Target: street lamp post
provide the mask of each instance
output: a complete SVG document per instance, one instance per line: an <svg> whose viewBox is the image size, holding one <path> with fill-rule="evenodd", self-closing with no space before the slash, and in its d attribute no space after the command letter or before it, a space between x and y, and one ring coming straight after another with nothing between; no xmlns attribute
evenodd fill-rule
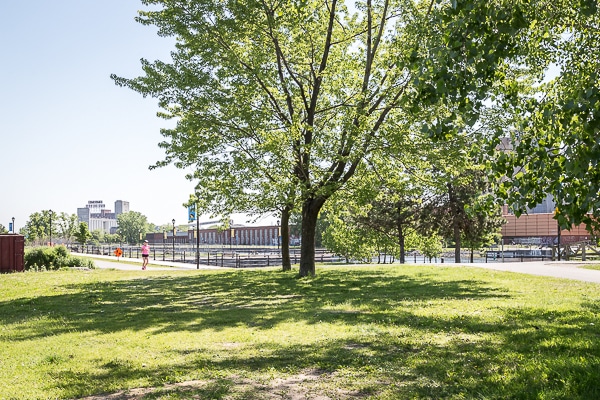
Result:
<svg viewBox="0 0 600 400"><path fill-rule="evenodd" d="M14 234L16 233L15 226L15 217L12 217L12 233Z"/></svg>
<svg viewBox="0 0 600 400"><path fill-rule="evenodd" d="M172 219L173 229L173 256L172 260L175 261L175 219Z"/></svg>
<svg viewBox="0 0 600 400"><path fill-rule="evenodd" d="M163 230L163 244L162 249L163 257L163 261L165 261L166 248L166 244L167 234L166 230Z"/></svg>
<svg viewBox="0 0 600 400"><path fill-rule="evenodd" d="M53 213L51 209L49 211L49 217L50 221L49 226L49 230L50 246L52 246L52 213Z"/></svg>
<svg viewBox="0 0 600 400"><path fill-rule="evenodd" d="M280 220L277 220L277 238L278 252L280 248L280 239L281 235L280 224Z"/></svg>

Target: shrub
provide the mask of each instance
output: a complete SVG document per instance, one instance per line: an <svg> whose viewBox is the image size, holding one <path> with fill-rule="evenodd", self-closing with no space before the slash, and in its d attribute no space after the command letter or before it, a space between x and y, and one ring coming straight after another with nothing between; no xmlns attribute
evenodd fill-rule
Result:
<svg viewBox="0 0 600 400"><path fill-rule="evenodd" d="M74 257L70 256L69 259L69 267L78 268L83 268L94 269L95 265L93 261L89 259L80 258L78 257Z"/></svg>
<svg viewBox="0 0 600 400"><path fill-rule="evenodd" d="M93 261L71 256L65 246L59 245L61 246L47 247L38 247L26 250L25 255L25 270L57 270L61 268L68 267L89 268L93 269L94 265Z"/></svg>

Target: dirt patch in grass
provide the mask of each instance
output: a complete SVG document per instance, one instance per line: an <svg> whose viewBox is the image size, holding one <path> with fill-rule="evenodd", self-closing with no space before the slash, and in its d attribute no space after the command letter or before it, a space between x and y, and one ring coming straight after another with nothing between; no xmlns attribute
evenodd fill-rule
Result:
<svg viewBox="0 0 600 400"><path fill-rule="evenodd" d="M252 380L234 376L229 383L224 385L215 381L189 381L157 387L131 389L110 394L104 394L85 397L78 400L130 400L159 399L163 396L167 397L173 393L191 399L204 399L208 394L212 398L220 398L225 400L244 399L250 398L264 400L331 400L335 399L346 400L363 398L364 394L337 389L335 393L329 394L319 393L318 381L328 374L317 370L310 370L285 378L277 378L268 383L259 383ZM219 386L221 390L214 388ZM219 395L215 396L218 391Z"/></svg>
<svg viewBox="0 0 600 400"><path fill-rule="evenodd" d="M200 388L206 385L207 381L190 381L174 384L166 385L161 388L136 388L109 394L103 394L84 397L79 400L134 400L143 399L148 395L159 391L164 392L187 390L190 390L196 388Z"/></svg>

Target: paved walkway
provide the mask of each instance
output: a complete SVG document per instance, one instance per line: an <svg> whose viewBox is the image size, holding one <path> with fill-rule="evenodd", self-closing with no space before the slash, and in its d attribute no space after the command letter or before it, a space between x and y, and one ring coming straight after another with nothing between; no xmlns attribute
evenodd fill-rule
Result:
<svg viewBox="0 0 600 400"><path fill-rule="evenodd" d="M98 268L107 269L132 270L141 270L142 261L141 258L132 258L122 257L118 260L116 256L109 256L86 254L81 254L79 255L88 258L93 258L94 262ZM148 270L196 270L196 264L156 260L149 259ZM209 266L200 264L199 269L203 270L224 269L229 269L225 267ZM74 255L78 255L76 252Z"/></svg>
<svg viewBox="0 0 600 400"><path fill-rule="evenodd" d="M575 261L532 261L530 262L516 262L466 263L457 264L449 263L439 263L434 265L445 266L453 266L474 267L511 272L576 280L595 283L600 283L600 270L592 270L581 268L587 262ZM94 258L95 263L98 268L128 270L141 270L141 259L129 258L121 257L119 263L115 256L85 255L87 257ZM149 270L196 270L196 264L177 262L154 260L150 260ZM203 270L226 269L232 269L225 267L200 265L199 269Z"/></svg>
<svg viewBox="0 0 600 400"><path fill-rule="evenodd" d="M600 283L600 270L595 270L579 268L589 262L574 261L532 261L530 262L512 262L476 263L472 264L466 263L459 265L466 266L473 266L487 269L504 271L534 275L570 279L595 283ZM593 263L589 263L598 265L598 262Z"/></svg>

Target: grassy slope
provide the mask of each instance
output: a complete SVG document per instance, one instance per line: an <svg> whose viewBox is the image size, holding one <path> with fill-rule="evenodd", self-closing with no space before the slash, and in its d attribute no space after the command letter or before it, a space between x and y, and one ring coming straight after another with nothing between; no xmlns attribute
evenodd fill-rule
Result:
<svg viewBox="0 0 600 400"><path fill-rule="evenodd" d="M600 398L600 295L598 285L467 268L414 266L335 268L320 269L316 278L298 280L293 274L270 270L247 270L230 272L184 271L69 271L0 275L0 398L72 398L136 387L161 387L168 383L198 380L203 384L193 389L164 389L145 398L188 398L243 399L270 398L264 386L278 379L309 375L317 377L300 382L302 394L311 399L318 394L335 398L399 399L403 398L576 399Z"/></svg>

